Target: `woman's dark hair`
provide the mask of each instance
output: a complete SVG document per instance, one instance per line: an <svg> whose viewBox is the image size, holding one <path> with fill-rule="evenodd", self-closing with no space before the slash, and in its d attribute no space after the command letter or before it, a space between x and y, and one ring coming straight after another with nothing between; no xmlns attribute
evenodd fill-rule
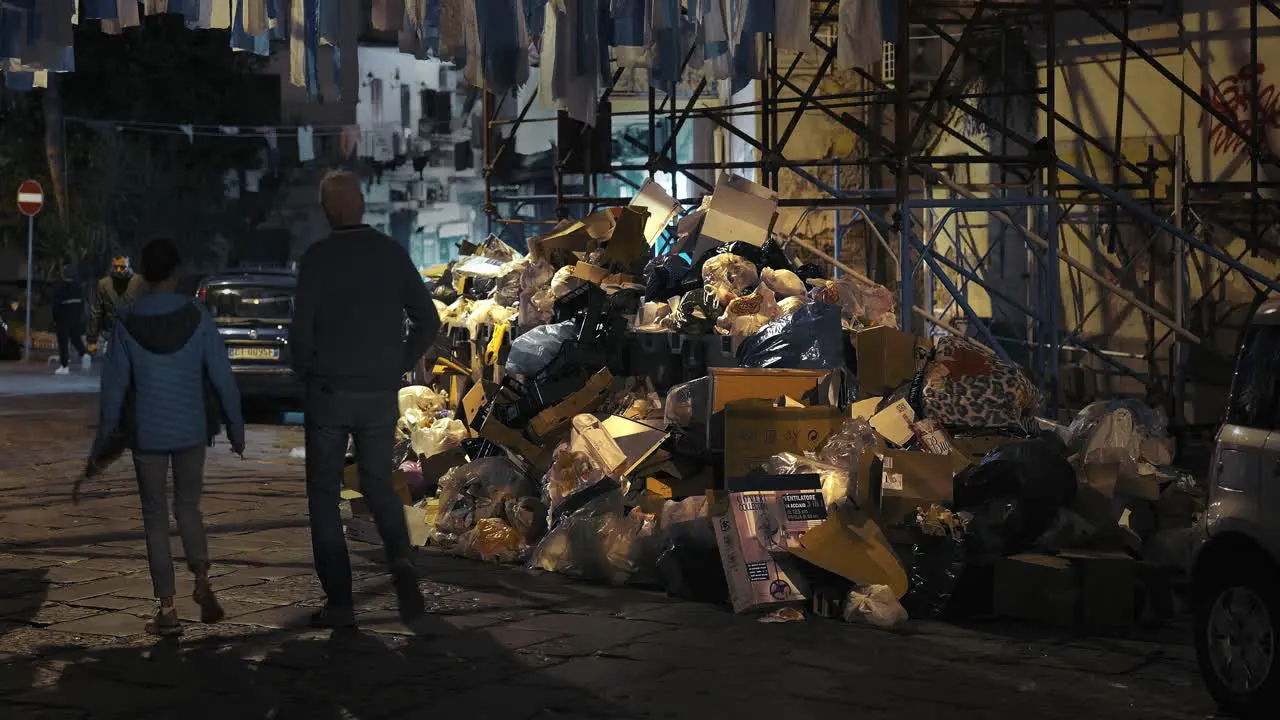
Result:
<svg viewBox="0 0 1280 720"><path fill-rule="evenodd" d="M167 238L155 238L148 242L141 252L141 274L148 283L156 284L167 280L173 276L181 262L181 257L175 244Z"/></svg>

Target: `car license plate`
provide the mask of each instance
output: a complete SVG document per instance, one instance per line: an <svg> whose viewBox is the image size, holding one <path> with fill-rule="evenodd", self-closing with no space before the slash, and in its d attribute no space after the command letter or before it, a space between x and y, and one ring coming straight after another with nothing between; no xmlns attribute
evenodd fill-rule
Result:
<svg viewBox="0 0 1280 720"><path fill-rule="evenodd" d="M228 355L231 360L275 360L279 358L279 349L275 348L239 347L228 348Z"/></svg>

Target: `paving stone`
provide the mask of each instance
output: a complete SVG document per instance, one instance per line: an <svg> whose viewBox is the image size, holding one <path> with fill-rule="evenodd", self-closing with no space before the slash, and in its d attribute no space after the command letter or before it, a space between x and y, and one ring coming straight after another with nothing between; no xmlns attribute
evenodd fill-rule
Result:
<svg viewBox="0 0 1280 720"><path fill-rule="evenodd" d="M50 630L66 634L79 634L98 635L122 638L136 635L145 632L145 623L136 615L122 611L120 612L102 613L68 622L50 626Z"/></svg>
<svg viewBox="0 0 1280 720"><path fill-rule="evenodd" d="M307 627L313 608L294 606L279 606L263 609L227 620L228 624L247 625L252 625L276 629Z"/></svg>

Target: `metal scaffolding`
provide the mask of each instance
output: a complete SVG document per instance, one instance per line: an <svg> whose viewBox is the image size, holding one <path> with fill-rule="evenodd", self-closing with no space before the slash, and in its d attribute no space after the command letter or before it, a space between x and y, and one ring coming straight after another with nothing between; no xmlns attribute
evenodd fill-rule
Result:
<svg viewBox="0 0 1280 720"><path fill-rule="evenodd" d="M1135 395L1167 408L1175 422L1182 419L1189 386L1223 384L1231 347L1212 335L1239 311L1215 301L1215 292L1234 278L1248 282L1258 294L1280 291L1280 281L1265 264L1251 264L1280 214L1264 192L1280 184L1263 180L1264 168L1280 166L1265 137L1261 83L1254 73L1246 102L1229 106L1171 71L1131 30L1140 18L1161 18L1170 3L1129 0L901 0L892 40L893 77L860 69L848 92L823 92L836 58L834 36L839 0L813 0L810 53L783 54L766 34L753 103L704 103L712 84L700 79L685 96L648 90L646 163L585 175L577 192L566 192L567 157L552 167L553 194L502 197L488 179L511 142L486 143L486 209L493 224L530 221L500 216L499 206L528 202L553 202L557 218L627 201L597 194L597 177L629 170L680 174L708 193L711 189L696 170L753 168L763 184L777 191L783 171L794 173L823 195L812 199L782 198L780 205L834 213L834 237L829 248L798 240L796 246L845 272L873 278L897 290L903 330L963 332L989 345L1000 357L1021 363L1039 383L1051 412L1104 396ZM1211 118L1248 156L1249 182L1191 181L1182 135L1173 139L1173 151L1156 154L1152 143L1126 137L1126 77L1135 65L1152 70L1188 104ZM1097 136L1064 112L1057 81L1065 20L1082 21L1115 41L1118 97L1108 137ZM693 118L702 118L756 151L753 162L687 163L676 158L676 138ZM860 152L846 158L792 159L785 152L805 112L820 114L855 136ZM1106 304L1143 319L1142 348L1118 350L1106 335L1086 329ZM1258 68L1258 28L1265 17L1280 17L1274 0L1241 0L1248 11L1249 67ZM913 49L923 40L946 45L946 57L925 80L914 66ZM518 129L531 109L529 100L514 121L495 121L495 106L512 100L485 95L486 128L506 123ZM1021 286L991 269L993 257L1023 258ZM737 113L756 113L761 131L756 137L731 122ZM1244 240L1247 250L1230 253L1213 237L1218 230ZM865 258L849 259L850 231L866 235ZM1088 169L1062 148L1080 148L1103 161ZM977 142L956 118L986 127L989 144ZM975 241L973 217L986 219L986 243ZM840 173L864 178L858 189L841 188ZM834 168L835 183L819 178L819 167ZM602 98L606 103L623 72L619 68ZM1075 238L1088 255L1064 247L1065 238ZM796 79L802 59L811 73L807 83ZM1100 264L1092 255L1105 251L1119 260ZM1125 232L1139 236L1134 248L1119 240ZM663 142L655 126L660 117L669 127ZM938 153L943 140L963 151ZM1200 297L1192 297L1192 273L1199 279ZM985 310L976 307L975 290L985 296ZM678 198L689 208L702 198Z"/></svg>

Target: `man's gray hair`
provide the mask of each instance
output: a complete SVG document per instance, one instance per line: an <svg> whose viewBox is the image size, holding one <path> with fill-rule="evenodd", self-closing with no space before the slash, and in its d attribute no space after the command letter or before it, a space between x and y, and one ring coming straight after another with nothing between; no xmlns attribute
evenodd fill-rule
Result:
<svg viewBox="0 0 1280 720"><path fill-rule="evenodd" d="M360 178L350 171L330 171L325 175L320 184L319 199L321 207L332 225L337 226L359 224L363 219L364 201Z"/></svg>

